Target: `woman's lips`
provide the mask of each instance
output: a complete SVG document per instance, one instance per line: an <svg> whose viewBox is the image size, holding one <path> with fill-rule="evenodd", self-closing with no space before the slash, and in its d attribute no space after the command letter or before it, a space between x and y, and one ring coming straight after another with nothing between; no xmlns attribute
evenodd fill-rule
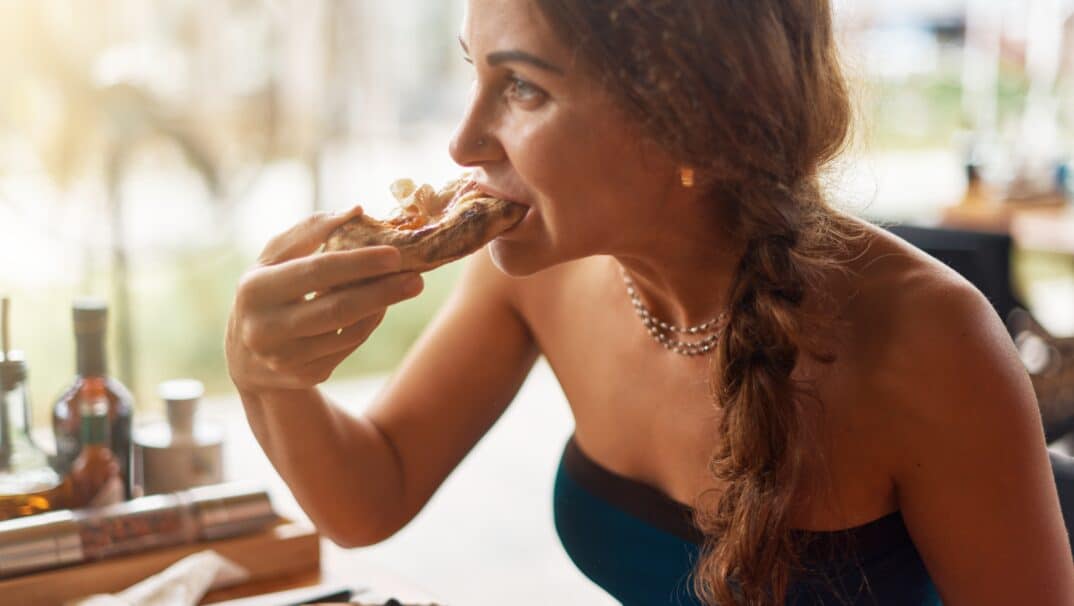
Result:
<svg viewBox="0 0 1074 606"><path fill-rule="evenodd" d="M487 196L518 204L525 206L530 206L530 205L520 201L516 198L508 195L498 190L480 182L475 182L476 188Z"/></svg>

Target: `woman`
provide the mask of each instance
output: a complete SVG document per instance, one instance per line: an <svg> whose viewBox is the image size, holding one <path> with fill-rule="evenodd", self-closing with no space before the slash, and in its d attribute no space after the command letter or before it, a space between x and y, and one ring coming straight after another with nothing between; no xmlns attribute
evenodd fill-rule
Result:
<svg viewBox="0 0 1074 606"><path fill-rule="evenodd" d="M487 193L530 206L526 219L471 259L458 289L369 411L358 419L342 413L315 387L378 326L386 307L420 292L420 277L398 273L398 253L387 247L311 256L326 235L350 216L315 216L273 240L239 287L227 341L228 361L255 435L304 508L325 533L343 546L383 541L408 523L512 399L539 354L547 357L569 399L577 425L556 482L556 523L566 548L581 570L626 604L932 604L939 595L947 605L1074 604L1074 572L1033 393L1001 323L982 296L958 276L903 242L826 205L818 183L821 170L842 148L850 123L848 96L835 56L829 3L824 0L470 0L460 42L476 73L468 110L450 147ZM305 302L307 292L331 293Z"/></svg>

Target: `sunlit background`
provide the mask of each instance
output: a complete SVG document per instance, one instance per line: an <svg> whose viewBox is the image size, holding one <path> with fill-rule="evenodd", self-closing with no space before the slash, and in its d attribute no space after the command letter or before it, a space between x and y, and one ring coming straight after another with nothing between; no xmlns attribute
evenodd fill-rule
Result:
<svg viewBox="0 0 1074 606"><path fill-rule="evenodd" d="M38 425L46 425L48 406L75 370L70 305L76 295L106 296L112 307L111 370L135 391L140 412L159 409L153 386L174 376L199 378L213 394L231 394L222 353L223 329L236 283L268 238L314 210L343 208L361 202L370 214L383 215L393 206L386 185L403 175L438 184L457 172L446 150L451 130L462 111L470 76L456 42L463 0L92 0L11 0L0 3L0 290L13 298L14 343L30 360L32 397ZM966 164L974 163L994 190L1023 194L1069 186L1074 138L1074 0L842 0L836 3L843 51L859 111L855 143L832 177L832 196L843 206L872 219L929 222L966 195ZM376 335L340 368L335 379L390 372L449 291L460 270L455 263L429 275L425 295L393 309ZM1015 270L1020 290L1055 333L1074 335L1074 263L1060 255L1022 255Z"/></svg>
<svg viewBox="0 0 1074 606"><path fill-rule="evenodd" d="M222 359L222 330L236 280L269 237L316 209L336 209L360 202L372 213L389 211L388 182L405 175L438 184L456 171L445 148L454 122L461 114L469 73L455 42L463 1L315 1L29 0L0 3L0 287L14 297L14 338L32 361L34 401L46 403L73 370L69 304L75 294L107 296L113 305L113 368L149 404L154 384L171 376L198 376L214 391L229 389ZM861 213L884 219L925 219L958 200L966 189L963 167L972 144L989 154L989 178L1007 180L1018 162L1036 163L1046 173L1071 157L1074 123L1070 1L931 1L897 3L842 1L837 5L848 72L854 80L860 115L859 141L836 180L837 197ZM432 275L428 294L395 310L371 343L341 367L338 376L390 370L442 298L459 269L453 266Z"/></svg>
<svg viewBox="0 0 1074 606"><path fill-rule="evenodd" d="M223 327L237 278L269 238L314 210L339 208L361 202L372 215L389 210L388 183L404 175L439 183L456 171L445 150L452 123L461 110L468 80L455 37L462 9L459 2L210 2L111 0L99 2L0 2L0 289L13 295L14 338L31 360L33 394L40 405L55 395L74 365L69 304L74 295L108 296L113 308L113 369L150 407L154 384L167 377L192 376L205 381L210 392L229 389L221 352ZM338 376L390 369L442 298L458 268L431 277L428 295L395 311L373 342L342 367Z"/></svg>

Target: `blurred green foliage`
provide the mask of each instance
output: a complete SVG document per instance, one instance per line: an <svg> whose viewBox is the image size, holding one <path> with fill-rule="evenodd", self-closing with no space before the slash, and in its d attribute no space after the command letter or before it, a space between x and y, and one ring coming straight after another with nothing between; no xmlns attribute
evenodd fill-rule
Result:
<svg viewBox="0 0 1074 606"><path fill-rule="evenodd" d="M862 105L862 124L866 125L869 146L874 149L915 149L945 147L951 145L957 135L969 128L963 108L963 92L960 71L950 68L933 74L910 77L904 80L880 80L854 83L855 88L866 92ZM1008 67L1000 71L997 94L998 121L1000 125L1012 124L1020 119L1030 84L1022 70Z"/></svg>

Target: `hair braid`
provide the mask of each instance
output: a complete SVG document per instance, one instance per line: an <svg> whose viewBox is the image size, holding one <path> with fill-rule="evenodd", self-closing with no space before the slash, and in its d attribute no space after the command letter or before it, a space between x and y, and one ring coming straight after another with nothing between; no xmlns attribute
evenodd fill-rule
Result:
<svg viewBox="0 0 1074 606"><path fill-rule="evenodd" d="M801 468L802 416L792 374L799 359L803 316L801 310L814 269L808 263L809 244L803 222L809 222L808 211L792 217L788 211L809 207L787 194L784 200L765 199L741 205L741 221L748 240L729 293L730 317L717 349L715 399L722 410L719 434L724 437L709 463L713 475L728 486L714 508L697 508L696 523L709 539L695 578L695 590L706 602L724 604L779 604L791 580L792 570L799 564L798 547L793 541L788 518ZM705 565L718 567L709 574L703 574Z"/></svg>

